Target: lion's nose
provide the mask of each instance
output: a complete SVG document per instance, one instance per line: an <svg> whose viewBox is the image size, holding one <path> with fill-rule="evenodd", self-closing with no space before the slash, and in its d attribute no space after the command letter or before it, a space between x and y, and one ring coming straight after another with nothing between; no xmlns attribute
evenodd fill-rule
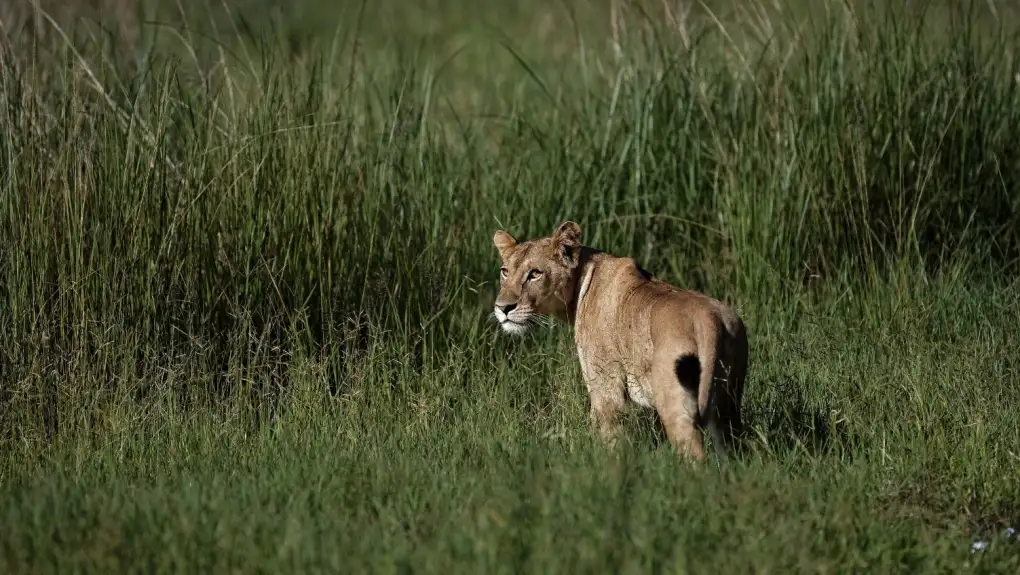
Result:
<svg viewBox="0 0 1020 575"><path fill-rule="evenodd" d="M507 304L500 306L498 306L501 311L505 314L508 314L517 307L517 303L509 303L511 304Z"/></svg>

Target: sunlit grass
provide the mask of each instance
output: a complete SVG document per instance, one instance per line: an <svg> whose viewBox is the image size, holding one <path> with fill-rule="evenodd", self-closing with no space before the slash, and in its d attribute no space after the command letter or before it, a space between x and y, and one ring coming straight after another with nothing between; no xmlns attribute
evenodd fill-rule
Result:
<svg viewBox="0 0 1020 575"><path fill-rule="evenodd" d="M44 2L45 11L3 8L0 231L0 497L0 562L7 572L150 569L156 571L576 571L778 572L823 571L1016 572L1020 553L996 535L1020 519L1020 300L1017 281L1020 89L1007 11L930 9L923 28L918 11L826 5L815 13L796 6L696 9L666 17L659 2L621 9L614 27L609 3L474 6L451 0L429 4L233 6L103 3L96 10ZM569 328L557 325L522 339L505 338L487 321L499 272L491 232L503 226L520 239L549 233L564 218L580 222L587 244L636 258L659 277L724 299L740 311L750 330L751 360L745 407L754 435L743 459L694 471L678 462L652 417L633 412L628 428L632 446L611 457L593 437ZM975 536L994 540L987 552L970 554Z"/></svg>

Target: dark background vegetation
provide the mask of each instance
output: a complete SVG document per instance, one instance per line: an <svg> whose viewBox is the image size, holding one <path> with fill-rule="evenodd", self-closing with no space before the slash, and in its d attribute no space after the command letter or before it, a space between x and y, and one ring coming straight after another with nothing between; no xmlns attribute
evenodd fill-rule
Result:
<svg viewBox="0 0 1020 575"><path fill-rule="evenodd" d="M66 570L438 572L575 571L766 572L832 571L1017 572L1020 550L997 536L1020 519L1020 146L1018 9L1005 2L471 2L463 0L239 2L5 2L0 9L0 187L0 564L10 573ZM750 329L752 368L744 407L753 430L748 453L737 461L693 470L677 461L651 417L632 414L631 446L612 456L593 437L569 329L557 326L520 340L501 336L488 318L499 274L491 233L502 226L520 239L548 233L564 218L580 222L587 244L632 257L668 282L708 292L739 309ZM969 553L975 536L994 541L984 554Z"/></svg>

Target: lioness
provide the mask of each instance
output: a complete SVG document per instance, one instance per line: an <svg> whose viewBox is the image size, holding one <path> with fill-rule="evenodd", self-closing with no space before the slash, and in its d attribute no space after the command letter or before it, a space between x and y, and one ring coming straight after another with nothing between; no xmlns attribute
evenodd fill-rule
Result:
<svg viewBox="0 0 1020 575"><path fill-rule="evenodd" d="M748 349L745 327L739 316L722 302L697 292L681 290L650 275L631 258L618 257L581 245L581 228L570 220L559 225L552 236L519 243L503 229L495 232L493 241L502 261L500 288L493 313L503 330L511 334L524 333L542 316L557 316L572 325L583 376L589 393L591 422L609 445L615 444L619 431L618 416L627 398L641 406L655 409L665 428L671 444L681 453L703 462L705 456L701 426L708 427L725 455L742 432L740 402L746 373Z"/></svg>

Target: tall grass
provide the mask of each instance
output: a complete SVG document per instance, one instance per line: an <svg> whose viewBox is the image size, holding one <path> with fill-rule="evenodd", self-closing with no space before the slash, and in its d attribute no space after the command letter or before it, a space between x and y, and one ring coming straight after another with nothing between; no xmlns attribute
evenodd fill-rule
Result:
<svg viewBox="0 0 1020 575"><path fill-rule="evenodd" d="M8 9L3 15L0 231L0 483L0 562L13 572L148 566L156 570L605 570L888 570L1012 572L1020 565L1018 548L999 541L982 555L969 554L969 541L1020 521L1018 266L1020 254L1020 82L1010 19L942 6L891 10L836 4L806 20L762 7L729 14L703 7L681 21L656 16L659 4L629 5L616 25L579 5L496 6L487 18L452 0L440 6L344 8L338 32L295 7L258 25L258 13L189 3L174 9L124 3L89 20L58 4ZM748 456L732 464L692 471L676 461L651 417L633 414L633 448L612 457L589 434L584 393L566 328L508 342L486 320L496 288L491 232L502 226L521 238L544 234L568 217L581 223L588 244L635 257L664 280L711 293L737 306L752 330L751 374L745 408L756 433Z"/></svg>

